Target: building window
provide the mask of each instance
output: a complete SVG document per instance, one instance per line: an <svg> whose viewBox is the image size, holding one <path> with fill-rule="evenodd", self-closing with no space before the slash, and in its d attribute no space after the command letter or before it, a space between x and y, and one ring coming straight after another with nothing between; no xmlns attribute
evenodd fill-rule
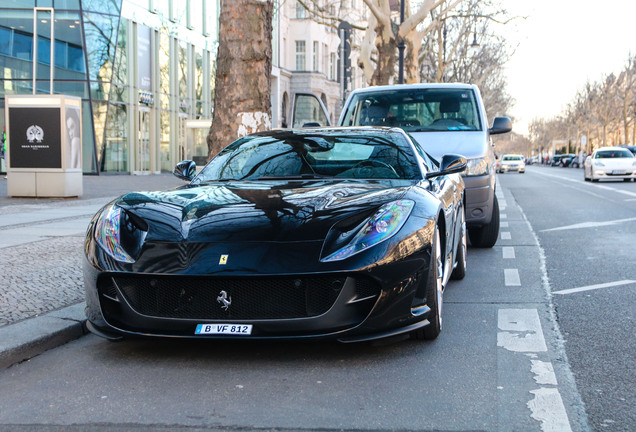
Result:
<svg viewBox="0 0 636 432"><path fill-rule="evenodd" d="M319 42L315 41L313 43L313 71L318 73L319 69Z"/></svg>
<svg viewBox="0 0 636 432"><path fill-rule="evenodd" d="M306 18L306 10L304 6L301 3L297 1L296 4L296 18L298 19L302 19Z"/></svg>
<svg viewBox="0 0 636 432"><path fill-rule="evenodd" d="M306 60L305 58L306 54L306 50L305 41L295 41L296 49L296 66L295 71L302 71L306 70Z"/></svg>
<svg viewBox="0 0 636 432"><path fill-rule="evenodd" d="M326 76L328 73L328 58L329 54L328 51L328 46L327 44L323 44L322 51L322 65L321 70Z"/></svg>
<svg viewBox="0 0 636 432"><path fill-rule="evenodd" d="M336 60L336 54L334 53L330 53L329 68L329 76L330 80L335 80L336 78L335 74Z"/></svg>

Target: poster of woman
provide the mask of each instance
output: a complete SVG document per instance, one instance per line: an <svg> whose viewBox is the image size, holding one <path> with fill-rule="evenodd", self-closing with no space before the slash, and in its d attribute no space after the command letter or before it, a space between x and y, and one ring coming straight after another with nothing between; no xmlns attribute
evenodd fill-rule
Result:
<svg viewBox="0 0 636 432"><path fill-rule="evenodd" d="M66 127L66 169L81 169L81 152L82 148L81 141L81 131L80 112L79 108L67 106L66 111L66 119L65 123Z"/></svg>

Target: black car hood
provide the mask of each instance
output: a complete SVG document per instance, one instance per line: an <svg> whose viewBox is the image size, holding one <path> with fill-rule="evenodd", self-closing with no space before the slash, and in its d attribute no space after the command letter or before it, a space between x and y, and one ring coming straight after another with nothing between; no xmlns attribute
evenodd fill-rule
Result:
<svg viewBox="0 0 636 432"><path fill-rule="evenodd" d="M170 191L129 193L119 198L116 204L132 215L132 221L143 219L139 226L148 225L147 241L239 242L262 241L299 241L324 240L330 228L337 222L350 217L353 223L372 214L381 204L401 198L415 182L400 180L380 180L359 182L351 180L306 181L245 181L217 182L200 185L191 185Z"/></svg>

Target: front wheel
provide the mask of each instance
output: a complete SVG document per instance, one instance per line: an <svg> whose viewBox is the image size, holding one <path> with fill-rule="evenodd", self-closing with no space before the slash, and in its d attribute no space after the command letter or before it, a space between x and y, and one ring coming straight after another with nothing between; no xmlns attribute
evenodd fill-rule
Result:
<svg viewBox="0 0 636 432"><path fill-rule="evenodd" d="M434 242L431 248L431 258L427 281L426 292L426 301L430 309L428 317L429 324L424 327L411 332L412 338L422 340L433 340L441 333L442 326L443 287L442 283L443 267L439 232L436 226L434 237Z"/></svg>
<svg viewBox="0 0 636 432"><path fill-rule="evenodd" d="M500 219L498 201L496 195L493 199L493 211L491 221L489 224L478 227L472 227L468 229L468 232L471 244L475 247L482 248L490 248L494 246L497 240L499 235Z"/></svg>

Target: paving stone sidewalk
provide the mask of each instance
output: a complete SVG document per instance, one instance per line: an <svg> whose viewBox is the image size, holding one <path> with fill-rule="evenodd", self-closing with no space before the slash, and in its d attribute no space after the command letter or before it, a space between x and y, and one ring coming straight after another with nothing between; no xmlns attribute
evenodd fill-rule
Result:
<svg viewBox="0 0 636 432"><path fill-rule="evenodd" d="M121 175L84 176L84 194L78 198L13 198L7 196L6 179L0 179L0 236L32 231L43 232L50 226L52 231L50 236L40 234L37 242L27 238L19 244L0 248L0 328L15 323L82 302L84 298L84 292L81 267L84 232L90 216L83 213L87 203L95 204L95 208L124 193L137 190L162 190L184 185L182 181L167 173L156 175L139 176ZM47 219L46 215L60 209L71 210L76 205L78 215ZM53 228L58 223L63 223L72 234L62 235ZM38 222L24 222L34 219Z"/></svg>
<svg viewBox="0 0 636 432"><path fill-rule="evenodd" d="M77 236L52 238L48 240L30 243L14 247L5 248L1 250L3 270L0 274L0 309L0 326L16 322L80 302L84 297L81 264L83 237Z"/></svg>

